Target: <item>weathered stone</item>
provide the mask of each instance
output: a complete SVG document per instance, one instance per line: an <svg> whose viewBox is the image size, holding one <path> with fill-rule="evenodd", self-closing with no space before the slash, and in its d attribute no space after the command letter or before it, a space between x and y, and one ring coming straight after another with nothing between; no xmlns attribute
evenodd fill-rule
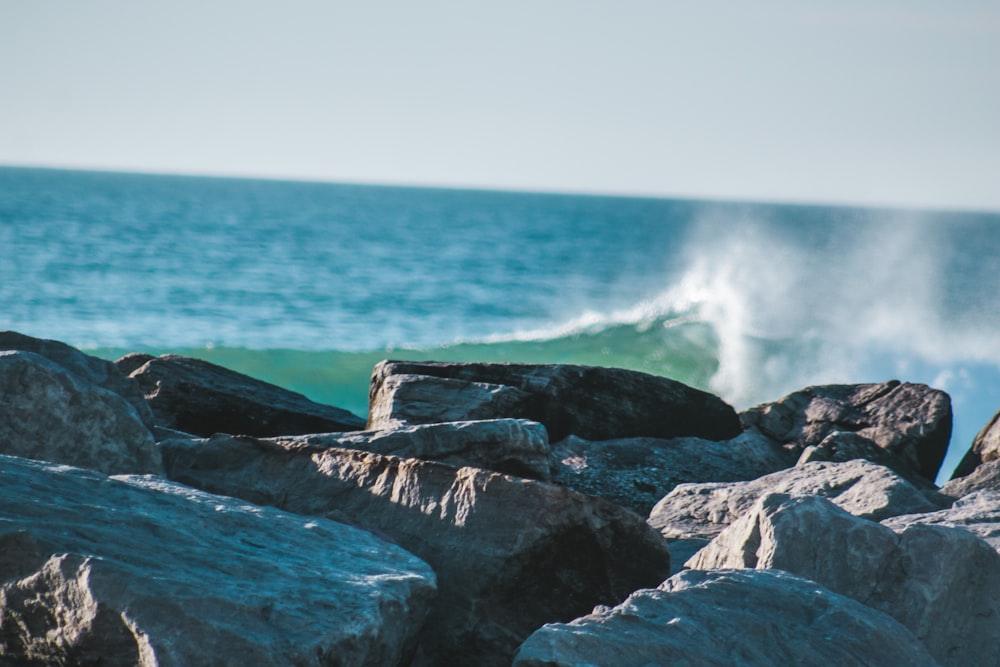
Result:
<svg viewBox="0 0 1000 667"><path fill-rule="evenodd" d="M570 623L545 625L520 646L514 667L582 667L589 664L607 667L646 667L654 665L681 665L723 667L731 665L826 667L833 664L876 667L929 666L937 664L911 632L890 616L830 591L813 582L777 570L719 570L708 572L686 571L673 576L655 590L640 590L614 609L600 608Z"/></svg>
<svg viewBox="0 0 1000 667"><path fill-rule="evenodd" d="M341 409L316 403L301 395L205 361L176 355L163 355L149 360L130 374L139 384L154 414L157 425L202 436L224 433L266 436L362 430L365 420Z"/></svg>
<svg viewBox="0 0 1000 667"><path fill-rule="evenodd" d="M803 448L819 444L834 431L854 432L894 454L929 481L934 481L947 449L952 427L951 401L946 393L920 384L901 383L894 380L880 384L830 385L810 387L791 394L776 402L761 405L741 413L744 425L787 445Z"/></svg>
<svg viewBox="0 0 1000 667"><path fill-rule="evenodd" d="M960 498L949 508L933 512L917 513L897 516L882 520L883 525L899 531L911 525L921 524L956 527L964 529L976 534L1000 553L1000 492L990 489L985 489L973 492Z"/></svg>
<svg viewBox="0 0 1000 667"><path fill-rule="evenodd" d="M12 331L2 331L0 335L0 350L17 350L35 353L56 363L85 382L96 385L119 395L132 405L139 417L148 428L152 429L154 422L152 413L137 383L110 361L89 355L62 342L32 337Z"/></svg>
<svg viewBox="0 0 1000 667"><path fill-rule="evenodd" d="M477 419L509 417L529 419L544 424L552 442L559 441L571 434L590 440L636 437L672 438L689 436L715 440L733 438L741 432L740 420L731 407L717 397L669 379L623 369L570 365L536 365L522 364L383 361L374 368L370 388L370 413L380 420L393 419L391 409L378 402L385 393L382 387L389 377L400 375L416 375L512 387L528 395L523 412L483 414L484 404L479 391L473 392L476 398L471 405ZM449 413L452 419L459 419L461 410ZM515 394L516 402L521 402L522 394Z"/></svg>
<svg viewBox="0 0 1000 667"><path fill-rule="evenodd" d="M606 498L645 516L656 503L680 483L741 481L753 479L790 466L795 462L788 451L756 433L748 431L731 440L715 441L692 438L661 439L649 438L630 438L591 442L572 435L552 446L553 481L585 494Z"/></svg>
<svg viewBox="0 0 1000 667"><path fill-rule="evenodd" d="M998 411L976 436L970 448L953 472L952 480L969 475L979 466L985 463L1000 459L1000 411Z"/></svg>
<svg viewBox="0 0 1000 667"><path fill-rule="evenodd" d="M574 618L598 603L617 603L635 589L662 581L669 571L669 553L662 538L634 514L607 501L578 494L562 487L473 468L456 469L435 463L350 450L300 450L274 442L202 441L173 440L162 443L168 473L173 479L205 489L305 514L338 517L384 534L431 564L438 576L439 599L431 613L421 642L425 656L435 664L508 665L519 642L544 622Z"/></svg>
<svg viewBox="0 0 1000 667"><path fill-rule="evenodd" d="M853 516L821 497L768 494L685 564L692 569L749 568L783 570L817 582L834 591L893 616L911 630L943 666L1000 665L1000 556L983 540L963 529L914 524L897 534L885 526Z"/></svg>
<svg viewBox="0 0 1000 667"><path fill-rule="evenodd" d="M867 460L892 470L918 488L932 492L937 490L936 486L913 469L904 461L887 450L880 447L869 439L852 432L834 431L828 435L817 445L811 445L802 450L796 465L819 461L843 462L859 459Z"/></svg>
<svg viewBox="0 0 1000 667"><path fill-rule="evenodd" d="M204 493L151 477L109 477L78 469L0 455L0 482L5 498L0 507L0 663L24 665L123 665L147 667L181 667L187 665L249 666L404 665L410 661L419 629L434 596L434 574L425 562L367 532L320 518L307 518Z"/></svg>
<svg viewBox="0 0 1000 667"><path fill-rule="evenodd" d="M160 455L151 434L134 409L121 395L87 382L48 358L27 351L0 351L0 453L95 469L107 473L153 473L161 471Z"/></svg>
<svg viewBox="0 0 1000 667"><path fill-rule="evenodd" d="M978 465L967 475L959 477L954 477L943 485L940 490L941 494L954 498L960 498L980 490L992 490L1000 492L1000 459L994 459Z"/></svg>
<svg viewBox="0 0 1000 667"><path fill-rule="evenodd" d="M843 509L857 516L877 520L901 514L935 511L940 508L925 494L889 469L864 460L855 460L841 463L815 462L777 472L751 481L726 483L682 484L656 504L650 514L649 523L666 537L674 539L713 538L751 508L766 493L786 493L794 495L815 495L825 497Z"/></svg>

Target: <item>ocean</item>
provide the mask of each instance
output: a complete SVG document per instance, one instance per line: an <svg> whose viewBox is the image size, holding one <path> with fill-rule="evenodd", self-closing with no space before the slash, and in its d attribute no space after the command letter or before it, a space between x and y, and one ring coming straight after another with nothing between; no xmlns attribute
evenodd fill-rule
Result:
<svg viewBox="0 0 1000 667"><path fill-rule="evenodd" d="M383 358L574 363L623 367L663 375L718 394L740 410L813 384L875 382L891 379L924 383L950 392L955 414L953 440L939 480L946 480L980 428L1000 407L1000 214L440 189L12 168L0 168L0 327L68 343L111 360L128 352L179 353L212 361L364 415L370 367Z"/></svg>

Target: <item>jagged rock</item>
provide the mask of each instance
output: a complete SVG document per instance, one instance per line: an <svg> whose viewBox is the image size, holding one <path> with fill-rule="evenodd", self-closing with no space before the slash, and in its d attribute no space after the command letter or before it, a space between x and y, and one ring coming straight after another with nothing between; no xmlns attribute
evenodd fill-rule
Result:
<svg viewBox="0 0 1000 667"><path fill-rule="evenodd" d="M508 665L518 644L543 622L572 619L599 603L617 603L635 589L662 581L669 571L669 553L662 538L633 513L601 499L590 498L558 486L468 467L456 469L435 463L350 450L299 451L276 442L202 441L173 440L162 443L169 476L183 483L304 514L339 517L385 535L431 564L438 576L439 595L421 640L423 654L434 664Z"/></svg>
<svg viewBox="0 0 1000 667"><path fill-rule="evenodd" d="M405 458L415 458L440 462L455 467L470 466L537 479L548 479L550 474L547 437L544 427L537 423L524 420L501 419L499 420L456 422L399 427L391 430L285 436L266 439L218 434L193 446L231 441L237 445L257 440L266 446L270 443L291 451L321 453L330 448L353 449Z"/></svg>
<svg viewBox="0 0 1000 667"><path fill-rule="evenodd" d="M656 504L650 514L648 522L666 537L674 539L712 539L751 508L766 493L786 493L794 495L815 495L828 498L841 508L857 516L877 520L901 514L934 511L941 508L926 495L891 470L864 460L855 460L847 462L815 462L777 472L751 481L726 483L682 484Z"/></svg>
<svg viewBox="0 0 1000 667"><path fill-rule="evenodd" d="M434 574L424 561L366 532L321 518L306 518L197 491L153 477L109 477L79 469L0 455L0 482L5 498L0 507L0 663L24 665L137 665L143 667L182 667L186 665L250 666L405 665L410 661L419 629L434 596Z"/></svg>
<svg viewBox="0 0 1000 667"><path fill-rule="evenodd" d="M364 428L364 420L342 409L316 403L301 395L205 361L176 355L165 355L148 360L129 375L138 382L154 414L157 425L202 436L225 433L267 436L360 430ZM120 360L125 368L133 367L134 361L127 357Z"/></svg>
<svg viewBox="0 0 1000 667"><path fill-rule="evenodd" d="M875 667L930 666L937 664L911 632L890 616L830 591L813 582L776 570L718 570L709 572L685 571L673 576L654 590L639 590L616 608L597 608L590 614L566 624L549 624L536 631L520 648L514 662L515 667L582 667L589 664L605 667L648 667L654 665L684 665L714 667L749 665L764 667L849 665Z"/></svg>
<svg viewBox="0 0 1000 667"><path fill-rule="evenodd" d="M572 435L552 446L553 481L585 494L607 498L646 517L655 503L680 483L741 481L753 479L790 466L795 462L786 450L758 434L748 431L728 441L713 441L694 438L659 439L651 438L632 438L598 441L589 441Z"/></svg>
<svg viewBox="0 0 1000 667"><path fill-rule="evenodd" d="M899 531L911 525L919 524L958 527L974 533L1000 553L1000 492L990 489L985 489L973 492L958 499L951 507L934 512L916 513L892 517L882 521L883 525Z"/></svg>
<svg viewBox="0 0 1000 667"><path fill-rule="evenodd" d="M150 433L131 404L118 394L88 382L48 358L27 351L0 351L0 453L95 469L107 473L153 473L162 471L159 452Z"/></svg>
<svg viewBox="0 0 1000 667"><path fill-rule="evenodd" d="M785 494L768 494L686 563L687 567L703 570L729 568L779 569L818 582L833 591L893 616L912 631L942 665L954 667L1000 663L1000 556L982 539L963 529L913 524L897 534L886 526L853 516L819 496L792 497Z"/></svg>
<svg viewBox="0 0 1000 667"><path fill-rule="evenodd" d="M591 440L636 437L670 438L691 436L714 440L733 438L741 432L740 420L731 407L717 397L669 379L622 369L569 365L534 365L522 364L383 361L374 368L369 395L370 428L395 420L436 419L433 415L419 417L427 410L421 405L410 407L394 399L395 390L384 386L390 377L403 375L420 376L487 385L479 388L467 388L455 382L430 381L435 389L435 401L442 401L453 407L447 413L450 419L522 418L540 422L547 428L551 442L559 441L571 434ZM487 415L492 400L499 412ZM517 392L494 389L488 385L512 388ZM465 394L473 397L467 406L462 403ZM465 407L475 416L462 417ZM415 380L409 379L401 382L400 386L411 384ZM407 391L420 393L408 386Z"/></svg>
<svg viewBox="0 0 1000 667"><path fill-rule="evenodd" d="M852 432L834 431L828 435L817 445L811 445L802 450L796 465L817 461L845 462L850 460L863 459L891 469L912 484L926 491L937 491L936 486L914 470L901 459L887 450L880 447L869 439Z"/></svg>
<svg viewBox="0 0 1000 667"><path fill-rule="evenodd" d="M1000 459L995 459L977 465L970 474L959 477L954 477L943 485L940 490L941 494L954 498L960 498L980 490L992 490L1000 492Z"/></svg>
<svg viewBox="0 0 1000 667"><path fill-rule="evenodd" d="M953 472L952 480L969 475L979 466L985 463L1000 459L1000 411L998 411L976 436L970 448Z"/></svg>
<svg viewBox="0 0 1000 667"><path fill-rule="evenodd" d="M872 441L895 455L928 480L933 482L946 453L952 426L951 398L945 393L920 384L901 383L894 380L879 384L835 385L814 386L793 393L776 402L760 405L740 414L744 425L784 444L802 449L819 444L831 433L837 431L853 432Z"/></svg>
<svg viewBox="0 0 1000 667"><path fill-rule="evenodd" d="M32 337L12 331L2 331L0 335L0 350L17 350L35 353L56 363L85 382L96 385L119 395L132 405L139 417L148 428L152 429L154 422L152 413L137 383L110 361L89 355L62 342Z"/></svg>

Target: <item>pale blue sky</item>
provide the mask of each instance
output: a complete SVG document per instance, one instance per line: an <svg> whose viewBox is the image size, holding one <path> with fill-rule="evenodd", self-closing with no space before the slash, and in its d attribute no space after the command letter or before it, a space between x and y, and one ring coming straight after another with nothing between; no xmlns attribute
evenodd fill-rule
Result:
<svg viewBox="0 0 1000 667"><path fill-rule="evenodd" d="M0 164L58 166L565 191L1000 209L1000 0L714 2L542 0L494 2L227 0L148 2L56 0L0 0Z"/></svg>

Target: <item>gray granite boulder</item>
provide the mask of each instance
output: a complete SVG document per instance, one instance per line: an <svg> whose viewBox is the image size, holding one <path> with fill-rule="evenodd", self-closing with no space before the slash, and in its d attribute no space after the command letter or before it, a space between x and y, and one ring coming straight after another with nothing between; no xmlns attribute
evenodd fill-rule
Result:
<svg viewBox="0 0 1000 667"><path fill-rule="evenodd" d="M942 494L954 498L959 498L981 490L989 490L1000 491L1000 459L994 459L979 464L967 475L959 477L954 477L943 485L940 490Z"/></svg>
<svg viewBox="0 0 1000 667"><path fill-rule="evenodd" d="M662 538L638 516L612 503L578 494L562 487L469 467L457 469L436 463L344 449L304 450L272 441L207 441L169 440L162 443L169 477L199 488L308 515L335 517L385 535L428 562L438 575L439 596L421 638L421 655L432 664L508 665L519 643L544 622L573 619L598 604L616 604L635 589L660 583L669 573L669 552Z"/></svg>
<svg viewBox="0 0 1000 667"><path fill-rule="evenodd" d="M999 410L981 430L974 439L970 448L953 472L952 479L956 479L969 475L980 465L1000 459L1000 412Z"/></svg>
<svg viewBox="0 0 1000 667"><path fill-rule="evenodd" d="M891 615L912 631L943 666L1000 665L1000 555L975 534L959 528L914 524L897 533L877 523L856 517L818 496L793 497L785 494L768 494L686 563L687 567L702 570L732 568L780 569L817 582L833 591Z"/></svg>
<svg viewBox="0 0 1000 667"><path fill-rule="evenodd" d="M793 393L775 402L761 405L741 413L743 424L783 444L800 449L819 444L834 431L854 432L892 453L929 481L934 481L947 449L952 429L952 415L950 398L946 393L920 384L901 383L895 380L877 384L837 385L814 386Z"/></svg>
<svg viewBox="0 0 1000 667"><path fill-rule="evenodd" d="M635 437L671 438L688 436L719 440L735 437L742 431L738 417L731 407L717 397L669 379L629 370L575 365L536 365L522 364L383 361L373 369L369 398L369 427L375 428L382 424L440 419L432 409L429 413L422 397L412 406L394 398L399 389L398 382L409 386L406 391L422 396L412 385L416 380L412 376L429 377L435 404L449 405L447 415L450 420L512 417L537 421L545 425L552 443L572 434L590 440ZM389 380L401 375L410 377L405 380ZM481 386L466 387L466 383L477 383ZM462 416L465 408L470 416Z"/></svg>
<svg viewBox="0 0 1000 667"><path fill-rule="evenodd" d="M707 667L750 665L757 667L827 667L834 665L877 667L929 667L937 664L911 632L890 616L830 591L815 583L777 570L719 570L707 572L685 571L670 578L654 590L639 590L615 608L602 607L569 623L545 625L521 645L514 662L515 667L642 667L676 665Z"/></svg>
<svg viewBox="0 0 1000 667"><path fill-rule="evenodd" d="M365 421L343 409L316 403L302 395L202 360L176 355L165 355L158 357L126 357L118 361L127 369L133 368L138 360L145 362L129 374L138 382L152 410L157 425L201 436L224 433L266 436L362 430Z"/></svg>
<svg viewBox="0 0 1000 667"><path fill-rule="evenodd" d="M162 470L159 451L150 432L132 405L120 395L89 382L46 357L27 351L0 351L0 453L94 469L106 473L155 473Z"/></svg>
<svg viewBox="0 0 1000 667"><path fill-rule="evenodd" d="M6 665L137 665L143 667L183 667L188 665L249 666L407 665L411 659L418 633L435 594L435 576L425 562L367 532L325 519L302 517L195 490L152 477L106 477L95 472L0 455L0 483L5 497L0 509L0 661Z"/></svg>
<svg viewBox="0 0 1000 667"><path fill-rule="evenodd" d="M930 525L962 528L976 534L1000 553L1000 491L989 489L982 489L963 496L954 502L953 506L934 512L926 512L901 515L884 519L882 524L899 532L911 525Z"/></svg>

